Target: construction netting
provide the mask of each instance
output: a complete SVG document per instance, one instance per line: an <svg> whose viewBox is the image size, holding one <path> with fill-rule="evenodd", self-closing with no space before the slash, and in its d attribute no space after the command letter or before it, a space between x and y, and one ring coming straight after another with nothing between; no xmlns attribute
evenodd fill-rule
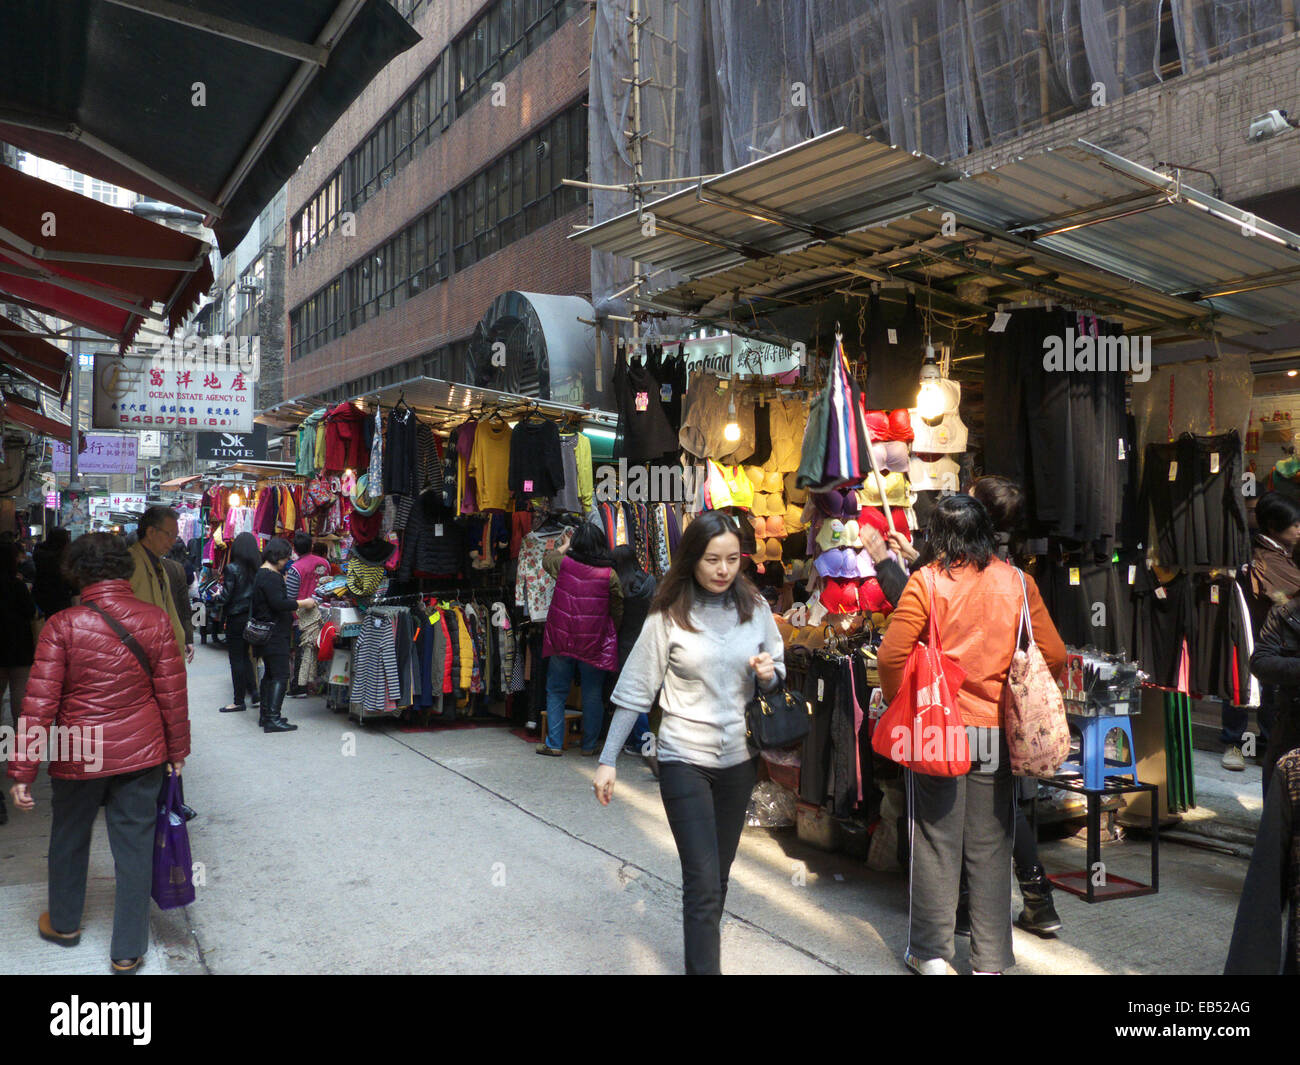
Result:
<svg viewBox="0 0 1300 1065"><path fill-rule="evenodd" d="M1294 13L1284 0L602 0L596 6L590 88L590 180L615 185L722 173L841 125L945 162L1022 135L1057 119L1191 71L1294 32ZM600 314L623 309L633 265L604 253L593 254L593 299ZM595 222L634 208L632 192L598 190L592 195ZM634 47L640 63L640 175L631 140ZM684 186L664 185L644 190L647 201ZM655 288L674 279L663 273L652 280Z"/></svg>

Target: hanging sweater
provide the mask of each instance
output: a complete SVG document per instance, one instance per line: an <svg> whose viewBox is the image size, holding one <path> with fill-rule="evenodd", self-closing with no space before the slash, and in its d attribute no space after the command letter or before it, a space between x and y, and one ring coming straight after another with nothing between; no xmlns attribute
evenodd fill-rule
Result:
<svg viewBox="0 0 1300 1065"><path fill-rule="evenodd" d="M748 659L766 651L776 662L776 677L768 690L775 688L785 678L784 643L766 601L759 599L748 623L740 624L736 611L723 594L713 594L697 586L691 619L698 631L692 633L676 626L664 612L650 614L627 660L610 700L617 706L600 763L613 766L639 714L651 711L658 696L664 712L657 743L659 761L678 761L711 768L725 768L742 763L752 756L747 739L744 707L755 692L756 678Z"/></svg>

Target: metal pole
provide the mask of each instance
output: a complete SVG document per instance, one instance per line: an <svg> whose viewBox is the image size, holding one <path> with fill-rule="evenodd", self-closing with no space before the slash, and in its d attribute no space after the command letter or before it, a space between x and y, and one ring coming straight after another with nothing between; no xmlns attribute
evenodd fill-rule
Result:
<svg viewBox="0 0 1300 1065"><path fill-rule="evenodd" d="M631 0L631 31L630 54L632 67L631 128L631 155L633 163L633 188L634 204L638 220L640 221L644 207L644 191L642 183L644 175L641 141L642 133L640 48L640 0ZM634 351L640 338L640 323L634 319L632 326ZM641 262L634 259L633 269L639 295L640 289Z"/></svg>
<svg viewBox="0 0 1300 1065"><path fill-rule="evenodd" d="M80 328L73 329L71 387L70 394L71 406L70 429L69 474L68 491L70 495L80 491L81 486L78 478L80 393L79 381L80 377L80 355L79 350Z"/></svg>

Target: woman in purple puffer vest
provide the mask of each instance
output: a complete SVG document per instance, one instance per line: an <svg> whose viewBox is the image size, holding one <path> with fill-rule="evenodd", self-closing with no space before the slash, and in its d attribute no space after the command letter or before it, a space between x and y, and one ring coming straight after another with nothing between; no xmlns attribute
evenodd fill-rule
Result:
<svg viewBox="0 0 1300 1065"><path fill-rule="evenodd" d="M596 756L604 714L603 690L606 674L618 668L617 630L622 617L622 586L612 565L604 532L592 523L584 523L562 540L558 550L547 552L543 559L543 569L557 580L544 631L543 656L549 658L547 681L547 734L536 753L551 756L562 755L565 724L565 705L576 671L579 675L583 716L582 754Z"/></svg>

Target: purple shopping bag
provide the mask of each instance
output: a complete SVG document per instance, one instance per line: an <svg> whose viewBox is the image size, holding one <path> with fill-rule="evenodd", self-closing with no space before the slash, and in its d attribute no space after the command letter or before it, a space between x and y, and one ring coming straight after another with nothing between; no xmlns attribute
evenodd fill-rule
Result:
<svg viewBox="0 0 1300 1065"><path fill-rule="evenodd" d="M159 807L153 856L153 879L151 896L160 908L166 910L188 905L196 899L192 878L192 862L186 822L182 812L183 794L180 775L174 772L167 779L164 798Z"/></svg>

